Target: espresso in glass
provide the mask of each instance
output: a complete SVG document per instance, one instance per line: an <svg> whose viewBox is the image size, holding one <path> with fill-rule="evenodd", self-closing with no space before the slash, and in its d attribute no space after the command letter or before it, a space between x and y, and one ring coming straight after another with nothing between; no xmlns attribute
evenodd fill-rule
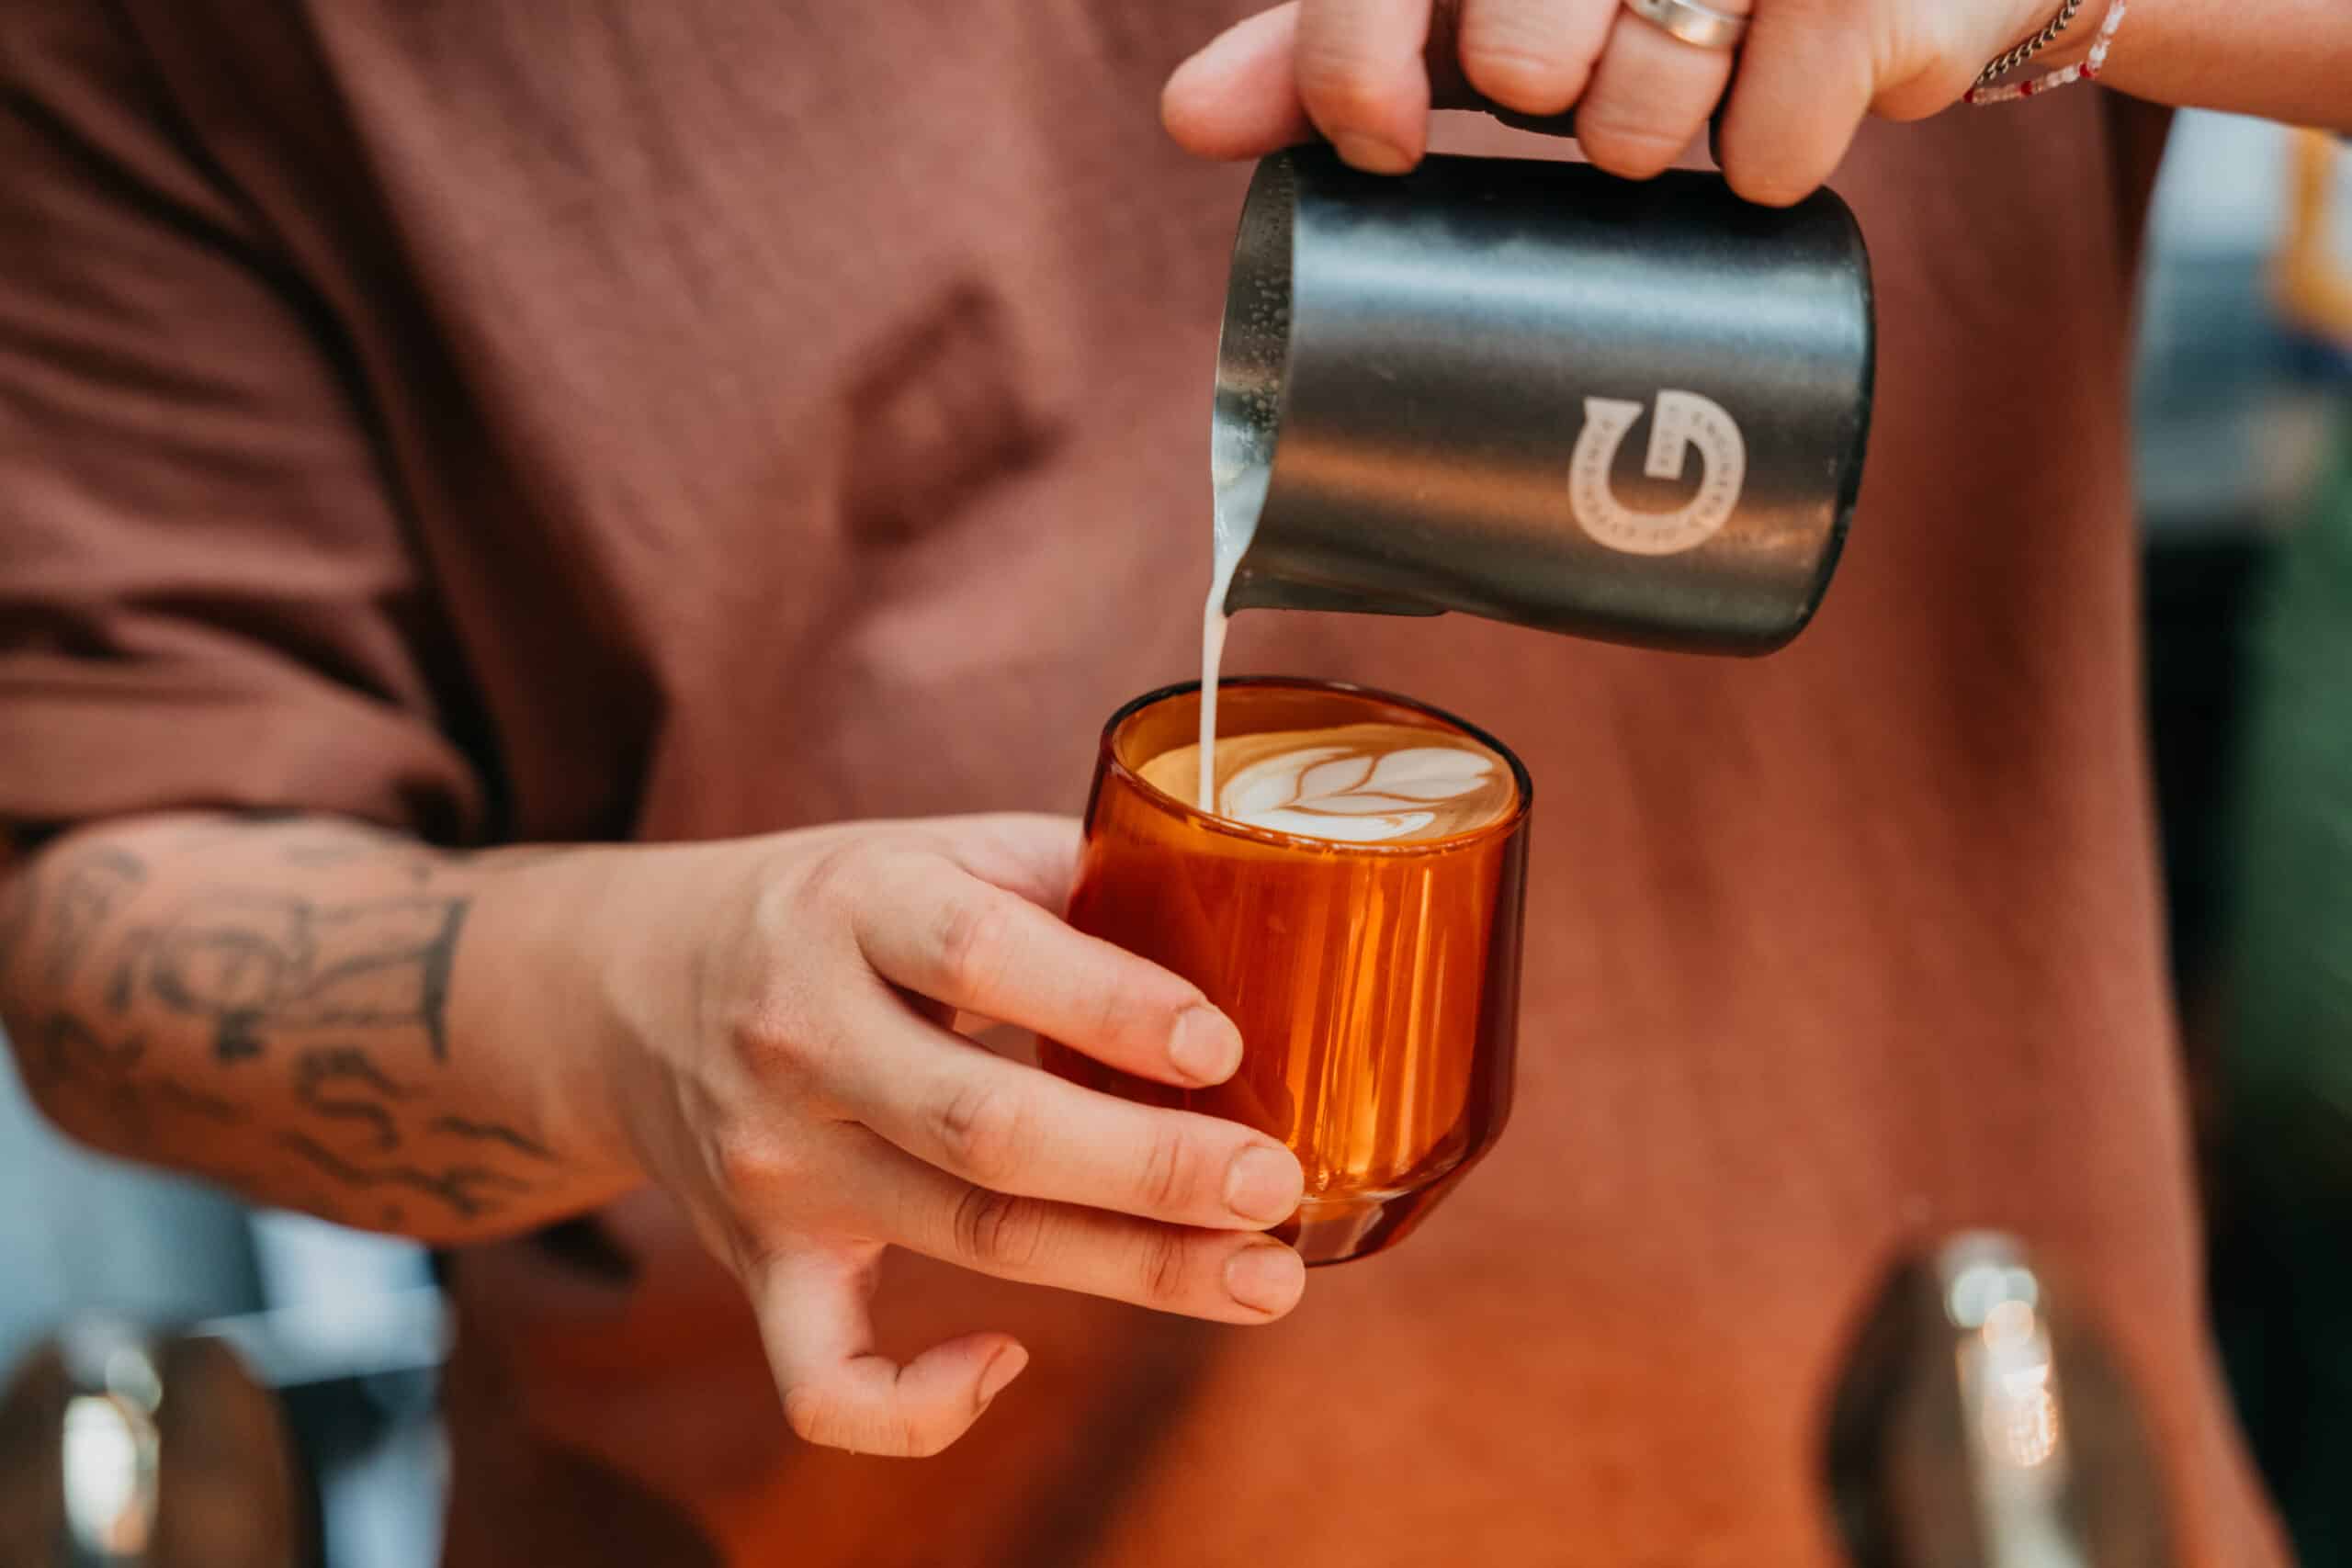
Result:
<svg viewBox="0 0 2352 1568"><path fill-rule="evenodd" d="M1531 786L1523 769L1502 745L1463 721L1410 699L1326 682L1247 677L1223 682L1208 788L1214 810L1201 807L1199 686L1189 683L1145 695L1114 714L1103 731L1069 922L1191 979L1237 1023L1245 1043L1243 1065L1227 1083L1192 1091L1136 1078L1048 1041L1042 1049L1048 1068L1095 1089L1240 1121L1283 1140L1300 1158L1306 1180L1300 1212L1276 1232L1313 1264L1361 1257L1399 1241L1497 1140L1510 1110Z"/></svg>

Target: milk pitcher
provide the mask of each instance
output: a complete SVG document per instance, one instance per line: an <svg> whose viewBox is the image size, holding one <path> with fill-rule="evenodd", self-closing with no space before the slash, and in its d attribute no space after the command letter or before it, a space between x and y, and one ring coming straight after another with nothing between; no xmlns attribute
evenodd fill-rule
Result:
<svg viewBox="0 0 2352 1568"><path fill-rule="evenodd" d="M1804 626L1826 591L1859 489L1871 401L1875 327L1867 252L1850 210L1827 190L1785 210L1748 205L1714 175L1679 171L1638 183L1571 163L1433 156L1405 176L1363 175L1320 146L1292 149L1261 163L1243 205L1219 346L1212 445L1217 528L1238 558L1222 607L1471 614L1599 639L1690 651L1754 655L1782 646Z"/></svg>

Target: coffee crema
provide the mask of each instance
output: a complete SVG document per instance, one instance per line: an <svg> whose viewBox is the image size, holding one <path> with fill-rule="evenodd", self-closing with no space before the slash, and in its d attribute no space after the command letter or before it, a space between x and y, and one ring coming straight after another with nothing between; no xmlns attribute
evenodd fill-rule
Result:
<svg viewBox="0 0 2352 1568"><path fill-rule="evenodd" d="M1215 741L1212 815L1246 825L1304 837L1343 842L1409 842L1440 840L1482 828L1507 816L1516 805L1517 788L1510 767L1495 750L1466 736L1407 725L1365 721L1331 728L1221 736ZM1193 802L1204 775L1198 743L1160 752L1137 770L1148 784L1177 799Z"/></svg>

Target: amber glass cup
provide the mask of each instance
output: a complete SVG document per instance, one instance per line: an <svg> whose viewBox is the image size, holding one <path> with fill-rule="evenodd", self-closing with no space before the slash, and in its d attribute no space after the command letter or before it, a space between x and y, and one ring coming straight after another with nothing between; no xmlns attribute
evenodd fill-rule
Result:
<svg viewBox="0 0 2352 1568"><path fill-rule="evenodd" d="M1139 772L1152 758L1197 739L1198 682L1149 693L1114 714L1103 733L1069 919L1075 927L1148 958L1195 983L1240 1029L1244 1063L1226 1084L1191 1091L1136 1078L1049 1041L1041 1047L1046 1066L1069 1079L1140 1101L1189 1109L1246 1123L1284 1141L1305 1168L1305 1196L1298 1213L1275 1232L1315 1265L1365 1256L1400 1241L1498 1139L1510 1106L1531 782L1511 752L1471 726L1413 700L1336 683L1248 677L1220 684L1219 731L1225 736L1381 722L1468 737L1495 750L1513 771L1517 799L1502 818L1451 838L1397 844L1329 842L1222 820L1146 783Z"/></svg>

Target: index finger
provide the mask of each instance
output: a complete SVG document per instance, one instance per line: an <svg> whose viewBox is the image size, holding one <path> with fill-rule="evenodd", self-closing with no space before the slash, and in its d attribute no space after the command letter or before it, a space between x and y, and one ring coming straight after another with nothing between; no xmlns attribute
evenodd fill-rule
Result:
<svg viewBox="0 0 2352 1568"><path fill-rule="evenodd" d="M1299 96L1294 66L1299 4L1294 0L1237 24L1179 66L1168 81L1161 96L1161 118L1170 136L1188 152L1207 158L1245 160L1312 140L1316 130Z"/></svg>
<svg viewBox="0 0 2352 1568"><path fill-rule="evenodd" d="M1220 1082L1238 1066L1243 1045L1237 1030L1192 983L1108 942L1080 933L1033 902L980 879L944 857L910 852L877 862L854 908L852 931L867 962L881 977L928 998L1032 1031L1129 1073L1188 1088Z"/></svg>
<svg viewBox="0 0 2352 1568"><path fill-rule="evenodd" d="M1178 143L1204 157L1242 158L1260 155L1322 133L1349 163L1370 172L1398 173L1418 164L1425 146L1432 90L1424 54L1432 26L1432 0L1295 0L1232 27L1173 73L1162 96L1162 118Z"/></svg>
<svg viewBox="0 0 2352 1568"><path fill-rule="evenodd" d="M1294 51L1299 94L1309 117L1348 164L1370 173L1400 174L1419 163L1426 146L1430 92L1423 54L1430 32L1431 0L1304 0L1298 18Z"/></svg>

